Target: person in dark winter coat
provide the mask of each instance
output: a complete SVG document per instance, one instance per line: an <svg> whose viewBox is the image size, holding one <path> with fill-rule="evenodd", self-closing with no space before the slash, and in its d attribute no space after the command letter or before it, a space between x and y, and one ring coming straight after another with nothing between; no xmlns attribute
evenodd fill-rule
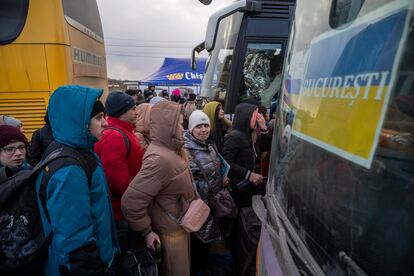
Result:
<svg viewBox="0 0 414 276"><path fill-rule="evenodd" d="M241 193L237 193L237 187L234 187L232 196L239 207L251 206L253 195L258 193L261 189L260 185L263 180L263 176L255 172L258 170L257 157L254 145L257 137L257 132L268 132L265 120L262 115L258 113L258 108L257 106L245 103L242 103L236 106L233 124L233 130L226 136L222 154L224 158L230 165L229 177L230 179L230 185L234 186L238 183L244 180L248 181L248 188L246 192Z"/></svg>
<svg viewBox="0 0 414 276"><path fill-rule="evenodd" d="M148 84L148 89L146 89L144 90L144 94L145 102L149 103L150 100L155 96L156 96L155 87L156 86L151 83Z"/></svg>
<svg viewBox="0 0 414 276"><path fill-rule="evenodd" d="M76 85L66 85L58 88L50 97L48 108L48 114L54 139L53 144L69 148L73 151L77 151L91 167L91 173L89 181L86 172L79 164L64 164L53 171L46 185L46 203L47 213L43 208L40 192L42 185L42 177L50 171L47 167L41 172L36 181L37 197L43 228L45 235L54 234L48 249L48 257L45 269L45 275L104 275L106 271L111 265L114 257L119 251L114 220L105 175L100 161L93 151L93 145L101 136L104 128L107 124L104 118L104 106L99 100L103 90ZM51 144L47 151L52 150Z"/></svg>
<svg viewBox="0 0 414 276"><path fill-rule="evenodd" d="M18 128L8 125L1 125L0 128L0 182L10 177L19 171L25 169L29 169L30 167L25 160L26 158L26 149L28 142L26 138L22 132Z"/></svg>
<svg viewBox="0 0 414 276"><path fill-rule="evenodd" d="M42 157L44 153L49 145L53 140L53 135L50 126L47 113L44 117L45 123L43 127L37 130L33 133L30 145L28 149L28 160L30 164L30 165L34 166L42 160Z"/></svg>
<svg viewBox="0 0 414 276"><path fill-rule="evenodd" d="M231 121L227 120L224 116L224 111L222 106L219 102L215 101L211 101L204 106L203 111L205 113L208 115L211 125L210 138L215 144L219 152L222 153L224 142L224 138L226 134L231 127L232 126Z"/></svg>
<svg viewBox="0 0 414 276"><path fill-rule="evenodd" d="M259 235L260 231L256 232L255 225L260 224L252 209L252 196L256 194L264 194L265 188L263 181L263 176L257 172L258 166L256 150L254 146L259 132L267 132L266 122L262 115L258 113L258 107L247 103L242 103L236 106L233 124L233 130L226 136L223 149L223 156L230 165L229 177L231 180L230 184L233 189L231 193L235 202L239 207L239 213L236 219L237 227L233 227L232 236L232 255L235 266L235 275L242 275L247 276L254 275L255 248L257 247L257 241L252 241L248 236ZM246 234L250 231L255 234Z"/></svg>
<svg viewBox="0 0 414 276"><path fill-rule="evenodd" d="M208 116L203 112L199 110L194 110L190 116L189 121L189 130L184 133L185 148L189 154L189 164L198 193L203 201L211 208L211 200L219 191L223 189L223 178L220 172L220 162L219 155L215 146L209 138L210 132L210 122ZM210 247L212 242L221 239L221 233L218 222L211 211L207 220L200 230L192 235L191 240L191 275L196 275L207 263Z"/></svg>

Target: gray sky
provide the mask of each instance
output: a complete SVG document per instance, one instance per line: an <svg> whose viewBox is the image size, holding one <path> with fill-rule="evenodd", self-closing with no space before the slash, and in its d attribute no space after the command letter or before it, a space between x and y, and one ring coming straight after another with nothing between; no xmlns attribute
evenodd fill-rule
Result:
<svg viewBox="0 0 414 276"><path fill-rule="evenodd" d="M151 74L161 66L164 57L190 57L192 48L204 39L209 16L216 11L235 1L236 0L216 0L207 7L195 0L97 0L102 22L106 46L108 74L110 78L134 80L140 80Z"/></svg>

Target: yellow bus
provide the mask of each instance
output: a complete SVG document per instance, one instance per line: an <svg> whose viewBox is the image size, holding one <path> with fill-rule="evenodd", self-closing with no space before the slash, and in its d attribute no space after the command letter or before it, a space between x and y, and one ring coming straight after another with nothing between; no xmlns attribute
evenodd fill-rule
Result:
<svg viewBox="0 0 414 276"><path fill-rule="evenodd" d="M0 114L13 116L22 121L27 135L31 136L32 132L44 124L43 118L46 110L49 97L54 90L61 85L68 84L78 84L107 89L107 74L105 52L102 27L96 0L0 0Z"/></svg>

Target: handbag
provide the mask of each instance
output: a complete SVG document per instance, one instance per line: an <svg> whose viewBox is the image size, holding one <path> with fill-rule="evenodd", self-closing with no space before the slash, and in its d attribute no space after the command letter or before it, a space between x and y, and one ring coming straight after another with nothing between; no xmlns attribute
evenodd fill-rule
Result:
<svg viewBox="0 0 414 276"><path fill-rule="evenodd" d="M210 211L210 209L206 203L202 200L200 198L196 198L198 199L192 201L187 211L182 218L180 224L182 228L186 231L190 233L193 232L197 232L203 225L207 219L209 215Z"/></svg>
<svg viewBox="0 0 414 276"><path fill-rule="evenodd" d="M122 269L123 275L134 276L157 276L159 272L158 269L157 263L160 263L160 260L157 261L156 256L152 253L150 249L144 249L142 250L132 251L134 252L128 251L126 252L122 262Z"/></svg>
<svg viewBox="0 0 414 276"><path fill-rule="evenodd" d="M208 205L201 199L199 195L192 179L192 183L194 187L194 191L197 198L190 203L189 207L183 216L179 219L177 218L169 212L162 206L156 201L159 206L172 220L182 227L185 231L190 233L199 231L203 225L206 221L210 213L210 209ZM191 171L189 173L192 178Z"/></svg>
<svg viewBox="0 0 414 276"><path fill-rule="evenodd" d="M234 200L233 199L227 188L224 188L216 194L213 199L212 206L213 211L216 218L221 218L227 216L231 214L235 206Z"/></svg>
<svg viewBox="0 0 414 276"><path fill-rule="evenodd" d="M211 202L211 207L213 211L213 215L218 219L226 216L231 214L233 209L235 206L235 204L232 197L226 187L222 189L216 195L212 196L210 200ZM201 172L206 183L209 183L208 178L203 168L199 162L196 158L193 158L193 159L199 168ZM210 190L211 194L213 193L211 188Z"/></svg>

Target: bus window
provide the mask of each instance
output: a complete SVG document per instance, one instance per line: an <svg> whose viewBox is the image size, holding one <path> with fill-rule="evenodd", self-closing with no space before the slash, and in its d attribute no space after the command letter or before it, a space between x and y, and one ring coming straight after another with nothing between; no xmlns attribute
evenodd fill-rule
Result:
<svg viewBox="0 0 414 276"><path fill-rule="evenodd" d="M276 95L281 85L281 79L282 49L282 44L270 43L248 43L243 68L243 81L241 81L240 96L240 102L242 102L252 95L261 100L262 105L267 108L270 108L272 100Z"/></svg>
<svg viewBox="0 0 414 276"><path fill-rule="evenodd" d="M73 0L63 0L63 5L64 13L69 24L99 41L103 42L103 32L99 12L97 5L95 1Z"/></svg>
<svg viewBox="0 0 414 276"><path fill-rule="evenodd" d="M21 32L24 26L26 20L28 9L29 0L0 0L0 45L8 44L9 43L16 39Z"/></svg>
<svg viewBox="0 0 414 276"><path fill-rule="evenodd" d="M237 40L239 30L243 14L237 11L236 13L221 20L219 26L216 37L214 48L210 53L208 66L206 68L206 77L202 84L201 90L204 90L203 94L208 96L210 100L220 101L224 106L224 99L225 99L228 86L231 64L233 53Z"/></svg>
<svg viewBox="0 0 414 276"><path fill-rule="evenodd" d="M350 22L354 20L357 16L364 2L364 0L334 0L333 2L332 0L330 19L330 24L332 28L336 28L342 25Z"/></svg>

